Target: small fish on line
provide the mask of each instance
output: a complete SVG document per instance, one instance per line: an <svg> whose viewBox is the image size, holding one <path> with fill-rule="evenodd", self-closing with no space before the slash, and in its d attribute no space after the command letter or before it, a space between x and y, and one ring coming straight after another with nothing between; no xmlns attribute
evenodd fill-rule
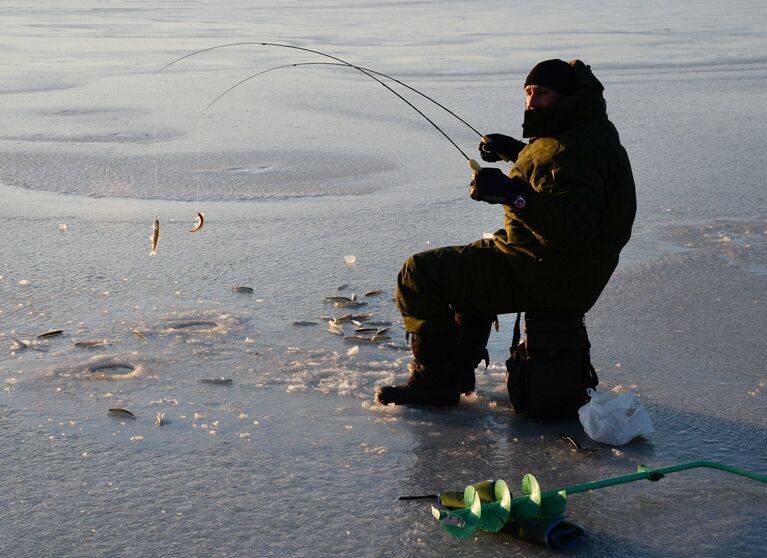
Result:
<svg viewBox="0 0 767 558"><path fill-rule="evenodd" d="M152 228L152 232L150 236L151 245L151 249L150 256L156 256L158 243L160 238L160 223L158 218L155 218Z"/></svg>
<svg viewBox="0 0 767 558"><path fill-rule="evenodd" d="M199 380L199 382L208 384L221 385L227 385L233 382L232 378L219 377L217 378L203 378Z"/></svg>
<svg viewBox="0 0 767 558"><path fill-rule="evenodd" d="M111 416L127 418L136 419L135 415L131 412L125 409L121 408L110 408L107 413Z"/></svg>
<svg viewBox="0 0 767 558"><path fill-rule="evenodd" d="M61 335L63 332L63 330L53 330L46 332L37 336L40 339L53 337Z"/></svg>
<svg viewBox="0 0 767 558"><path fill-rule="evenodd" d="M197 215L197 219L193 229L192 229L188 232L193 233L200 231L203 227L205 222L204 214L198 211Z"/></svg>

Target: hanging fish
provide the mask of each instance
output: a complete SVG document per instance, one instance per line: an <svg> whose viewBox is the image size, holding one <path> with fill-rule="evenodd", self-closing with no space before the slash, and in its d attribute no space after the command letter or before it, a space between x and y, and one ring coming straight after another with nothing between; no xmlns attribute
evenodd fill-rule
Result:
<svg viewBox="0 0 767 558"><path fill-rule="evenodd" d="M160 223L158 217L154 221L152 228L152 233L150 237L151 243L151 249L150 256L156 256L157 248L159 242L160 234Z"/></svg>
<svg viewBox="0 0 767 558"><path fill-rule="evenodd" d="M188 232L192 233L197 232L201 230L203 228L204 224L204 214L198 211L197 215L197 219L195 225L193 229Z"/></svg>

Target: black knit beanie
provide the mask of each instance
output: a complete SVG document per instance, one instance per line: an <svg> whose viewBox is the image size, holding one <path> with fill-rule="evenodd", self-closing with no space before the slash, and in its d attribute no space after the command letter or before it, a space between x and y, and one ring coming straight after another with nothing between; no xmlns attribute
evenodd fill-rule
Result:
<svg viewBox="0 0 767 558"><path fill-rule="evenodd" d="M567 96L574 92L575 88L575 72L571 65L564 61L559 59L550 59L539 63L531 70L526 79L524 86L533 85L538 85L546 87L555 91L563 96Z"/></svg>

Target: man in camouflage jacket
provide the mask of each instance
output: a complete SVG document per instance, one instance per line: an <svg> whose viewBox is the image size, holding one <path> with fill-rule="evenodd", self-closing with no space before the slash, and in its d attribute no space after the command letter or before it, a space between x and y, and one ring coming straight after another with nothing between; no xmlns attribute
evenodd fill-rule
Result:
<svg viewBox="0 0 767 558"><path fill-rule="evenodd" d="M515 163L508 175L493 167L482 168L474 174L469 189L472 199L503 205L506 226L487 239L465 246L439 248L413 255L405 263L398 277L397 300L415 357L410 366L411 376L406 385L382 387L377 398L383 403L437 406L456 405L461 394L474 390L474 369L487 355L486 346L492 322L497 314L536 310L587 312L594 304L617 265L620 251L629 239L636 210L635 188L629 160L615 127L608 119L602 84L582 61L547 60L536 65L526 79L523 136L531 141L527 144L502 134L488 134L480 145L480 154L486 162L507 161Z"/></svg>

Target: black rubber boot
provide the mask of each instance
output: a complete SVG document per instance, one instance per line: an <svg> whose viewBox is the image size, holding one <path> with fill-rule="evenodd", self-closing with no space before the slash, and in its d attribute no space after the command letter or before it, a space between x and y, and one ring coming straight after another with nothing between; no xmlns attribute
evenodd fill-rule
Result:
<svg viewBox="0 0 767 558"><path fill-rule="evenodd" d="M415 358L410 365L411 376L404 385L382 387L377 394L377 399L384 404L442 407L458 405L460 398L460 391L450 365L455 353L455 332L451 331L439 336L425 339L417 334L411 334L411 347Z"/></svg>
<svg viewBox="0 0 767 558"><path fill-rule="evenodd" d="M489 337L492 325L496 320L497 316L483 316L460 314L455 314L455 321L457 328L457 352L454 364L454 372L461 393L469 393L475 390L475 369L484 359L486 368L489 364L489 355L486 347Z"/></svg>

